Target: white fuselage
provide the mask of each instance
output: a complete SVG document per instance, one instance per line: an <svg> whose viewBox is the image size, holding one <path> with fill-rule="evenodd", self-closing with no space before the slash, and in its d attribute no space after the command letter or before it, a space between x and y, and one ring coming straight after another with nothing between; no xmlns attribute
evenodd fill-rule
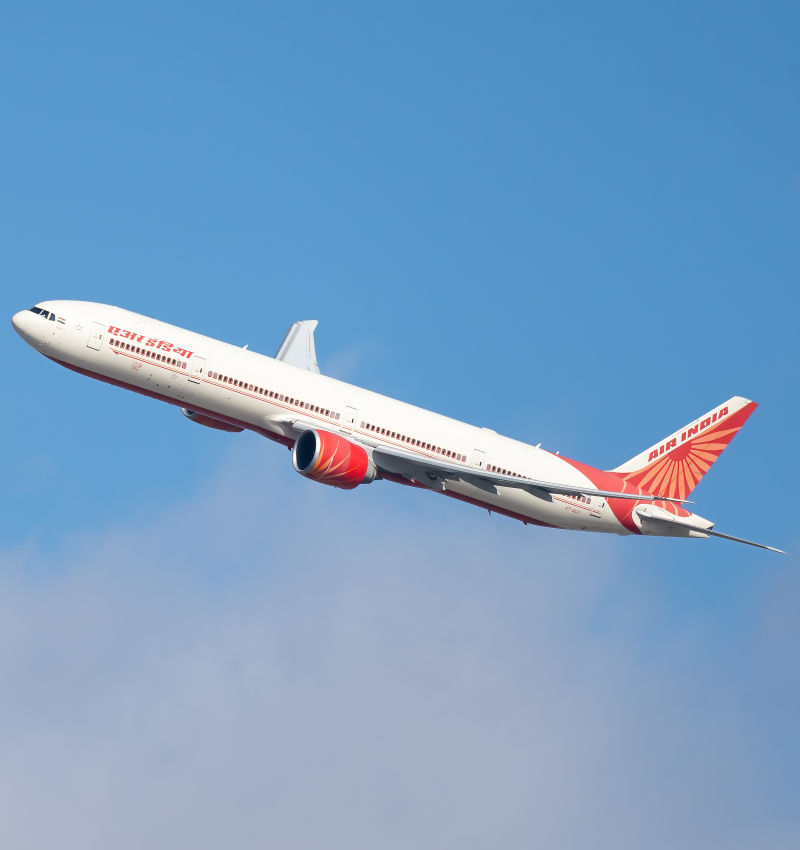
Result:
<svg viewBox="0 0 800 850"><path fill-rule="evenodd" d="M590 488L594 483L570 462L547 451L286 363L123 309L99 303L75 301L47 301L38 305L57 316L53 321L26 310L13 318L15 330L32 346L55 361L86 374L259 433L288 446L297 438L296 422L339 433L368 447L388 446L427 457L447 457L467 467L494 469L534 479ZM619 522L604 500L596 498L588 504L574 497L560 495L547 502L524 490L510 487L481 487L462 481L433 484L430 488L523 521L569 529L624 534L632 532Z"/></svg>

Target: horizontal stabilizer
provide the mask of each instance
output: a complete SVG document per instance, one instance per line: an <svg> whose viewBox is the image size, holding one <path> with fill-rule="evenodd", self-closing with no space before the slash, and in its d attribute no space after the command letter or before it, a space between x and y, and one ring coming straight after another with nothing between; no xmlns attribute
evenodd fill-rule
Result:
<svg viewBox="0 0 800 850"><path fill-rule="evenodd" d="M699 534L712 536L737 542L779 553L786 554L784 551L767 545L757 543L741 538L714 531L708 528L698 526L676 519L668 519L665 517L649 514L645 514L646 520L650 522L660 523L667 527L673 526L695 532Z"/></svg>

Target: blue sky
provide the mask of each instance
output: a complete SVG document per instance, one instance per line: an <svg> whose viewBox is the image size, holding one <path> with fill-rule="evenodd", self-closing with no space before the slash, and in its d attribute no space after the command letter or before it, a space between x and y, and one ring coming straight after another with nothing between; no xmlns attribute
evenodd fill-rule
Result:
<svg viewBox="0 0 800 850"><path fill-rule="evenodd" d="M172 408L80 378L37 356L8 328L0 338L5 396L0 578L3 765L0 774L0 835L17 846L44 847L65 834L78 846L209 845L234 835L240 846L376 846L391 831L398 846L587 846L672 846L789 847L798 844L798 637L797 521L788 494L800 471L791 442L798 416L797 280L800 269L800 12L791 3L260 3L28 4L0 12L0 231L6 316L48 297L110 302L271 355L295 319L318 318L317 351L323 372L609 469L735 393L762 405L695 492L696 509L723 530L789 550L785 558L724 542L608 539L541 531L384 483L343 495L298 479L285 451L253 435L225 435L194 426Z"/></svg>

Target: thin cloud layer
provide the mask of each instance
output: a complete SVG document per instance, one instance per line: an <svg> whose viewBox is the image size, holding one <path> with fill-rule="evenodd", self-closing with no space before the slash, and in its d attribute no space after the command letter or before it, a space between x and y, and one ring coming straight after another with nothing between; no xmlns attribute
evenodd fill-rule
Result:
<svg viewBox="0 0 800 850"><path fill-rule="evenodd" d="M240 449L204 493L159 515L150 505L137 519L41 553L33 543L3 555L0 579L0 751L0 844L16 848L304 848L665 847L794 847L800 834L789 796L775 792L792 769L770 753L794 729L781 706L765 711L746 697L755 672L761 691L797 701L796 662L775 644L797 643L798 627L786 613L798 596L798 583L782 572L756 607L761 621L741 668L713 669L691 649L696 623L643 652L641 623L658 614L658 600L645 583L633 581L635 550L620 541L537 531L426 495L370 487L347 495L302 481L270 454L254 462ZM780 735L759 728L765 715Z"/></svg>

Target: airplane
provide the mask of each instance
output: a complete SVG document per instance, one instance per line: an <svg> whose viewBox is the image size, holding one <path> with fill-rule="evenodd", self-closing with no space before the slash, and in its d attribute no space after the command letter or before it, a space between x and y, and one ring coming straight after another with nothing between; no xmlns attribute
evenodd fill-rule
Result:
<svg viewBox="0 0 800 850"><path fill-rule="evenodd" d="M501 435L488 428L473 426L320 374L313 338L317 320L293 323L273 358L120 308L93 302L59 300L43 302L13 315L12 326L25 342L48 358L72 371L176 406L195 424L230 433L250 430L290 449L294 469L309 480L346 490L381 480L439 493L534 526L614 534L690 538L722 538L781 553L779 549L715 531L713 523L684 508L689 495L758 405L747 399L734 396L609 472Z"/></svg>

